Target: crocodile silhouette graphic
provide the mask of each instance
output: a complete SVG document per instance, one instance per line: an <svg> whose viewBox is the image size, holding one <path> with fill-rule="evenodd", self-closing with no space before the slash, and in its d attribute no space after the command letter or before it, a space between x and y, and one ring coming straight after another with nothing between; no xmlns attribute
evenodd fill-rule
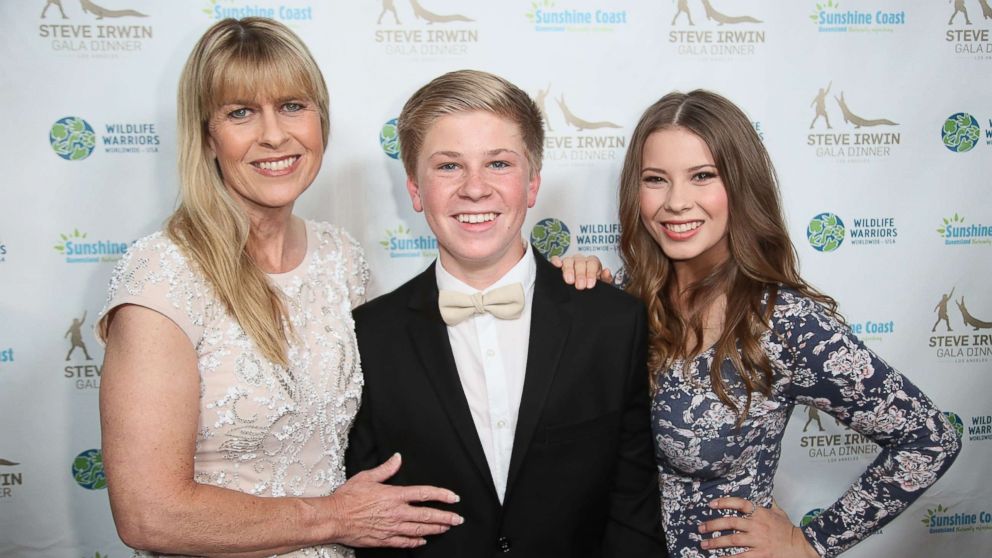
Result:
<svg viewBox="0 0 992 558"><path fill-rule="evenodd" d="M621 126L608 121L591 122L580 118L574 115L567 106L564 99L564 93L559 98L555 99L561 109L567 123L580 131L587 129L612 128L621 128Z"/></svg>
<svg viewBox="0 0 992 558"><path fill-rule="evenodd" d="M853 124L857 129L863 126L870 127L882 125L896 126L899 124L887 119L865 119L851 112L846 103L843 90L839 97L835 96L834 97L841 109L845 123Z"/></svg>
<svg viewBox="0 0 992 558"><path fill-rule="evenodd" d="M64 11L60 0L46 0L46 4L42 11L41 18L45 19L47 10L53 5L57 7L63 19L68 19Z"/></svg>
<svg viewBox="0 0 992 558"><path fill-rule="evenodd" d="M148 17L147 15L131 9L111 10L100 6L89 0L79 0L84 13L90 13L96 16L96 19L102 19L105 17L111 18L128 17Z"/></svg>
<svg viewBox="0 0 992 558"><path fill-rule="evenodd" d="M10 461L2 458L0 458L0 466L14 466L19 465L19 463Z"/></svg>
<svg viewBox="0 0 992 558"><path fill-rule="evenodd" d="M416 18L426 20L428 24L435 23L444 23L454 21L459 21L468 22L475 21L465 16L457 14L445 15L436 14L422 7L418 0L409 0L413 9Z"/></svg>
<svg viewBox="0 0 992 558"><path fill-rule="evenodd" d="M992 329L992 322L981 320L972 316L965 305L964 297L962 296L960 300L956 300L955 302L961 312L964 323L969 326L972 326L974 330L985 329Z"/></svg>
<svg viewBox="0 0 992 558"><path fill-rule="evenodd" d="M709 0L701 0L704 7L706 18L715 21L720 25L727 24L752 23L762 23L762 21L750 16L729 16L722 13L713 8Z"/></svg>

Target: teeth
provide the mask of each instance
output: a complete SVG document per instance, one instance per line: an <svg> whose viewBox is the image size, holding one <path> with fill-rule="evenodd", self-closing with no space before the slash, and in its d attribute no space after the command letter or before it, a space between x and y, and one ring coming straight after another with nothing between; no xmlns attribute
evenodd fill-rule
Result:
<svg viewBox="0 0 992 558"><path fill-rule="evenodd" d="M255 166L265 170L276 171L283 170L291 166L298 158L298 156L294 156L276 161L255 162Z"/></svg>
<svg viewBox="0 0 992 558"><path fill-rule="evenodd" d="M495 220L496 216L496 213L490 212L491 213L473 214L459 214L455 217L459 222L466 223L481 223Z"/></svg>
<svg viewBox="0 0 992 558"><path fill-rule="evenodd" d="M690 231L695 229L702 225L702 221L693 221L693 222L677 224L663 224L667 229L677 233L682 233Z"/></svg>

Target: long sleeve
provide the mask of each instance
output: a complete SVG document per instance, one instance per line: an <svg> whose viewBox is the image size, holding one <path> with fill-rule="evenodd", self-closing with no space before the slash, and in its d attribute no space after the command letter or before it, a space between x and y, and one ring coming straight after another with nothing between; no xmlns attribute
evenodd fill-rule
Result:
<svg viewBox="0 0 992 558"><path fill-rule="evenodd" d="M820 555L828 557L836 556L879 529L901 512L947 471L960 450L960 442L954 430L940 411L925 394L871 351L841 323L812 301L789 293L783 293L784 304L775 305L774 333L781 342L782 360L788 364L789 382L784 395L796 403L812 406L830 414L849 427L871 439L881 447L880 453L843 496L804 528L804 534Z"/></svg>

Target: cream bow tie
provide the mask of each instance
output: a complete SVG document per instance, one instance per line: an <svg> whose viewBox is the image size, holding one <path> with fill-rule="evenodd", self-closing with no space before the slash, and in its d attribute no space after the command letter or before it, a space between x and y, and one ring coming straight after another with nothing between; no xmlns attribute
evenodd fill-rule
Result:
<svg viewBox="0 0 992 558"><path fill-rule="evenodd" d="M524 290L521 283L516 283L492 290L484 294L479 292L471 295L445 290L440 291L438 301L441 315L445 323L450 326L455 325L472 316L488 312L497 318L506 320L515 319L521 315L524 307Z"/></svg>

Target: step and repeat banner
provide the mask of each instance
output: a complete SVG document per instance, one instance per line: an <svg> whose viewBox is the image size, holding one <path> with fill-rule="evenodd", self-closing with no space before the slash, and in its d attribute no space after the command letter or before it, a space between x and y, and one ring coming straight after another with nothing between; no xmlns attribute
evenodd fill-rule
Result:
<svg viewBox="0 0 992 558"><path fill-rule="evenodd" d="M15 558L121 558L130 555L116 535L108 502L100 445L98 398L103 353L91 330L115 263L134 240L159 229L175 205L177 192L175 94L178 74L193 44L208 26L223 17L266 16L285 22L306 41L323 69L331 92L331 138L321 175L297 205L300 215L341 224L362 242L374 273L373 295L389 291L423 268L437 255L437 242L407 197L395 130L396 118L406 98L429 79L452 69L477 68L503 75L532 94L547 116L543 187L524 229L545 254L592 254L618 269L617 181L630 134L644 108L670 90L713 89L745 109L777 165L791 237L808 280L837 299L855 334L933 397L959 431L964 451L947 476L895 521L847 554L854 557L948 555L974 557L992 555L992 298L987 279L992 273L992 96L992 11L987 0L916 1L876 0L481 0L6 0L0 3L2 154L5 169L0 198L0 544L0 555ZM797 524L827 508L879 452L871 441L810 408L798 407L786 434L775 498Z"/></svg>

